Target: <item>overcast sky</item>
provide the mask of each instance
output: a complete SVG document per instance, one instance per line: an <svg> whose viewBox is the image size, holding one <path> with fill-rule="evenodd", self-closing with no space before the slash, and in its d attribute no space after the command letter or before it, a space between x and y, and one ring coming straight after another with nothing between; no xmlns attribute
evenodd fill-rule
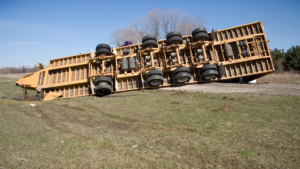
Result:
<svg viewBox="0 0 300 169"><path fill-rule="evenodd" d="M234 1L232 0L215 0L211 1L189 0L172 1L160 0L143 1L139 0L103 1L99 0L95 1L84 0L80 1L74 0L70 1L66 0L53 0L49 1L45 0L34 1L28 0L0 0L0 67L21 66L32 66L39 62L47 65L50 59L68 56L83 53L87 53L99 43L110 43L109 38L113 30L127 26L131 21L135 20L139 17L146 17L148 11L158 8L163 10L172 9L180 10L184 13L194 16L201 15L207 19L207 24L206 28L210 31L212 28L223 29L262 20L266 33L267 37L270 41L268 46L272 49L276 48L288 50L292 45L300 45L300 0L275 0L271 1L263 0L258 1L254 0L249 1L241 0Z"/></svg>

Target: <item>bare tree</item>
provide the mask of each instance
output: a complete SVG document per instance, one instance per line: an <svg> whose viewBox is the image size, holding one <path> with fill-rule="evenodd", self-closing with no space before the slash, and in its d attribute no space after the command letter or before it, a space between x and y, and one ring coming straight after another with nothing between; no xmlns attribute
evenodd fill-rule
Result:
<svg viewBox="0 0 300 169"><path fill-rule="evenodd" d="M133 21L130 26L136 31L136 36L138 39L139 42L141 38L142 40L142 37L148 34L150 34L148 30L145 28L147 28L146 23L145 25L146 19L141 17L136 21Z"/></svg>
<svg viewBox="0 0 300 169"><path fill-rule="evenodd" d="M188 35L192 33L191 32L195 29L200 27L204 27L206 24L206 19L204 17L198 16L194 18L188 15L184 15L181 19L181 20L177 27L177 31L181 32L183 36L184 35Z"/></svg>
<svg viewBox="0 0 300 169"><path fill-rule="evenodd" d="M160 9L156 9L151 11L150 12L149 10L148 15L146 19L146 24L145 22L148 31L152 34L156 36L157 39L161 38L160 37L160 28L159 30L162 20L161 22L161 17L163 13L164 12Z"/></svg>
<svg viewBox="0 0 300 169"><path fill-rule="evenodd" d="M117 29L113 31L111 35L110 39L112 43L118 46L122 46L120 45L124 42L123 41L121 38L122 34L122 30L121 29Z"/></svg>
<svg viewBox="0 0 300 169"><path fill-rule="evenodd" d="M117 46L119 46L123 45L125 41L131 41L132 43L136 43L140 42L140 39L146 34L138 30L134 28L136 27L131 26L127 26L127 27L120 29L118 29L112 32L112 34L110 38L111 43Z"/></svg>
<svg viewBox="0 0 300 169"><path fill-rule="evenodd" d="M163 39L169 33L175 31L177 29L177 25L179 24L181 16L181 11L172 9L167 10L167 11L162 13L161 21L161 25L160 26L164 34L164 35Z"/></svg>
<svg viewBox="0 0 300 169"><path fill-rule="evenodd" d="M161 9L156 9L148 12L146 19L141 17L136 20L131 22L127 27L121 29L117 29L112 32L110 39L112 44L117 46L121 46L125 41L132 41L132 43L136 43L141 42L142 37L149 34L155 35L157 39L166 38L167 34L174 31L178 31L185 35L190 34L193 29L200 27L204 27L206 24L206 20L204 17L198 16L194 18L186 14L184 16L180 10L170 9L166 11L162 11Z"/></svg>

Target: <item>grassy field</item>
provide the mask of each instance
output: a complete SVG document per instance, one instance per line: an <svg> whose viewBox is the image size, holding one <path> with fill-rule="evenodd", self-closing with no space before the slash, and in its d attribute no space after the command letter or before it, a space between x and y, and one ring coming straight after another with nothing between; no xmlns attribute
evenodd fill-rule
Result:
<svg viewBox="0 0 300 169"><path fill-rule="evenodd" d="M80 97L69 99L59 99L45 102L41 101L22 101L12 100L13 96L22 96L22 90L15 86L14 79L8 78L0 78L0 168L300 168L300 98L295 96L269 96L245 94L225 94L189 93L182 91L163 91L153 90L125 92L104 97ZM35 103L37 107L30 107L29 103ZM29 93L34 96L34 92Z"/></svg>

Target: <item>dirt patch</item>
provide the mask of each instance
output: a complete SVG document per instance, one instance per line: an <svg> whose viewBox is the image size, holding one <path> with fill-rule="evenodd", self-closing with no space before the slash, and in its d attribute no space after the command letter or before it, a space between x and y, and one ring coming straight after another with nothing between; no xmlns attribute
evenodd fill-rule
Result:
<svg viewBox="0 0 300 169"><path fill-rule="evenodd" d="M170 104L179 104L179 102L170 102Z"/></svg>
<svg viewBox="0 0 300 169"><path fill-rule="evenodd" d="M105 98L118 97L125 97L134 96L138 96L136 95L118 95L114 94L116 95L109 95L103 96L100 98Z"/></svg>
<svg viewBox="0 0 300 169"><path fill-rule="evenodd" d="M16 97L10 98L11 100L20 101L41 101L44 99L42 97L38 96L28 96L26 97Z"/></svg>
<svg viewBox="0 0 300 169"><path fill-rule="evenodd" d="M66 108L69 108L75 110L85 111L86 109L78 107L73 107L66 104L62 104L64 105L60 105Z"/></svg>

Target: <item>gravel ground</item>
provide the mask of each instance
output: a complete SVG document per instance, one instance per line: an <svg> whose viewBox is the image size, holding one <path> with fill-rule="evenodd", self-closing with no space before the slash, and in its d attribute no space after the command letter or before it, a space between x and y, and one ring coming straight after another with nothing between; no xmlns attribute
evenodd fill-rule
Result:
<svg viewBox="0 0 300 169"><path fill-rule="evenodd" d="M300 96L300 85L292 84L244 84L222 83L204 83L202 84L196 84L180 86L176 86L170 87L160 88L160 90L183 90L193 92L218 93L252 93L257 94L278 95L283 95Z"/></svg>

